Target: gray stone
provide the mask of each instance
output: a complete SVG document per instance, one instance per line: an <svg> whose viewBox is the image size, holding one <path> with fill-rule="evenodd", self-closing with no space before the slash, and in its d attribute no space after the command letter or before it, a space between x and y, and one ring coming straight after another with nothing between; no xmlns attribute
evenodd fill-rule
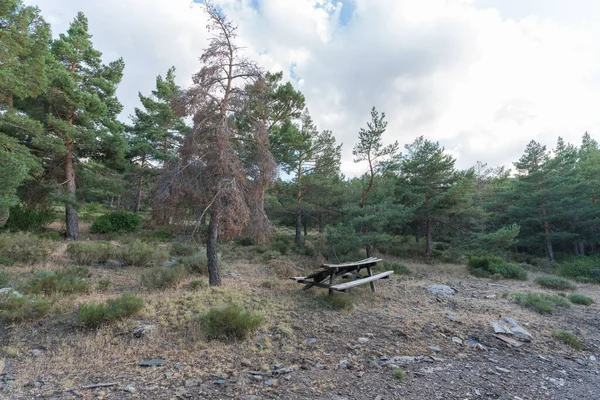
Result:
<svg viewBox="0 0 600 400"><path fill-rule="evenodd" d="M430 293L437 295L445 296L448 297L453 296L456 292L454 289L449 286L445 285L434 284L428 286L427 289Z"/></svg>
<svg viewBox="0 0 600 400"><path fill-rule="evenodd" d="M174 375L174 373L170 371L164 373L165 377L170 377Z"/></svg>
<svg viewBox="0 0 600 400"><path fill-rule="evenodd" d="M127 384L123 389L125 392L134 393L136 392L136 390L134 386L130 384Z"/></svg>
<svg viewBox="0 0 600 400"><path fill-rule="evenodd" d="M226 380L224 379L218 379L213 382L213 383L218 385L222 385L226 384Z"/></svg>
<svg viewBox="0 0 600 400"><path fill-rule="evenodd" d="M22 294L15 290L14 288L10 287L0 288L0 294L11 295L18 297L22 297Z"/></svg>
<svg viewBox="0 0 600 400"><path fill-rule="evenodd" d="M442 351L441 350L439 347L437 347L433 346L429 346L428 349L432 351L437 353Z"/></svg>
<svg viewBox="0 0 600 400"><path fill-rule="evenodd" d="M496 370L503 373L510 373L511 371L507 369L500 367L496 367Z"/></svg>
<svg viewBox="0 0 600 400"><path fill-rule="evenodd" d="M457 337L452 337L452 341L455 343L459 344L463 344L463 343L462 339L461 339Z"/></svg>
<svg viewBox="0 0 600 400"><path fill-rule="evenodd" d="M363 344L369 342L369 339L364 337L359 337L358 340L359 343Z"/></svg>
<svg viewBox="0 0 600 400"><path fill-rule="evenodd" d="M262 383L266 386L277 386L279 385L279 381L276 379L269 379L263 382L265 383Z"/></svg>
<svg viewBox="0 0 600 400"><path fill-rule="evenodd" d="M152 360L147 360L139 362L138 365L143 367L160 366L161 366L165 364L165 360L163 359L150 359Z"/></svg>
<svg viewBox="0 0 600 400"><path fill-rule="evenodd" d="M409 310L416 313L421 313L421 310L417 308L410 308Z"/></svg>
<svg viewBox="0 0 600 400"><path fill-rule="evenodd" d="M263 380L263 377L259 375L247 374L249 375L247 375L250 380L255 382L259 382Z"/></svg>
<svg viewBox="0 0 600 400"><path fill-rule="evenodd" d="M315 338L310 338L305 341L309 344L313 344L317 342L317 339Z"/></svg>
<svg viewBox="0 0 600 400"><path fill-rule="evenodd" d="M324 370L329 368L325 365L321 364L317 364L314 366L318 369Z"/></svg>
<svg viewBox="0 0 600 400"><path fill-rule="evenodd" d="M593 355L590 355L589 358L590 361L594 362L598 359Z"/></svg>
<svg viewBox="0 0 600 400"><path fill-rule="evenodd" d="M42 353L40 350L36 349L32 351L32 355L35 357L39 357Z"/></svg>

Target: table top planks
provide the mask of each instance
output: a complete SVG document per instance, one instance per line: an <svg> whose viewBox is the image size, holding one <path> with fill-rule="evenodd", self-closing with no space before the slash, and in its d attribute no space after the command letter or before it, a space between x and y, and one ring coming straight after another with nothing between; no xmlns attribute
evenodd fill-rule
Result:
<svg viewBox="0 0 600 400"><path fill-rule="evenodd" d="M373 264L374 264L383 260L373 257L369 257L371 258L364 259L359 261L339 264L323 264L323 267L328 268L336 269L345 268L359 267L364 265Z"/></svg>

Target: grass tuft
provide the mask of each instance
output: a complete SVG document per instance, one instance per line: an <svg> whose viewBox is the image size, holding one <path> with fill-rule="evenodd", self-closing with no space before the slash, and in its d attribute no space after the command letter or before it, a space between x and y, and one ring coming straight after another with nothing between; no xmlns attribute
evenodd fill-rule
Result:
<svg viewBox="0 0 600 400"><path fill-rule="evenodd" d="M7 272L5 271L0 271L0 288L2 288L8 285L9 281L9 276Z"/></svg>
<svg viewBox="0 0 600 400"><path fill-rule="evenodd" d="M249 334L258 328L263 321L263 316L249 312L240 307L230 305L225 307L211 308L200 316L200 320L201 326L207 338L211 340L230 340L234 339L239 340L245 339Z"/></svg>
<svg viewBox="0 0 600 400"><path fill-rule="evenodd" d="M88 292L91 284L85 279L89 274L89 269L86 267L71 267L56 271L39 271L35 273L33 277L20 287L23 292L31 294L51 295L56 294L63 295Z"/></svg>
<svg viewBox="0 0 600 400"><path fill-rule="evenodd" d="M171 252L170 250L171 255L176 256L192 256L197 249L197 248L183 243L174 242L171 246Z"/></svg>
<svg viewBox="0 0 600 400"><path fill-rule="evenodd" d="M545 288L559 290L574 290L577 288L574 283L566 279L554 276L548 275L544 275L535 279L535 283Z"/></svg>
<svg viewBox="0 0 600 400"><path fill-rule="evenodd" d="M4 260L9 260L26 264L44 263L49 259L50 255L56 248L58 244L51 240L43 239L28 233L5 233L0 235L0 257Z"/></svg>
<svg viewBox="0 0 600 400"><path fill-rule="evenodd" d="M516 303L532 309L542 314L551 314L556 307L568 307L569 305L568 301L564 298L560 296L552 294L536 293L515 293L514 295Z"/></svg>
<svg viewBox="0 0 600 400"><path fill-rule="evenodd" d="M207 285L205 281L201 279L197 280L192 280L189 284L190 289L195 291L198 290L205 288Z"/></svg>
<svg viewBox="0 0 600 400"><path fill-rule="evenodd" d="M394 377L400 380L404 380L405 376L405 372L403 369L397 368L393 370L393 373Z"/></svg>
<svg viewBox="0 0 600 400"><path fill-rule="evenodd" d="M552 332L552 336L553 338L562 342L566 344L575 349L579 350L583 348L583 344L575 335L570 332L563 330L557 330Z"/></svg>
<svg viewBox="0 0 600 400"><path fill-rule="evenodd" d="M527 273L523 268L518 265L506 262L506 261L499 257L495 256L483 255L485 256L471 256L468 261L467 268L472 275L480 277L496 277L508 279L523 280L527 280Z"/></svg>
<svg viewBox="0 0 600 400"><path fill-rule="evenodd" d="M322 295L322 301L323 305L327 308L334 309L339 311L344 310L352 310L354 307L354 299L350 296L346 294L337 293L334 295Z"/></svg>
<svg viewBox="0 0 600 400"><path fill-rule="evenodd" d="M77 242L72 242L67 245L67 254L72 261L76 263L85 265L100 264L105 264L110 260L116 257L117 254L117 250L115 246L108 242L102 241L81 241Z"/></svg>
<svg viewBox="0 0 600 400"><path fill-rule="evenodd" d="M394 274L403 275L410 275L411 273L407 266L401 263L393 262L388 262L384 261L381 265L382 265L382 268L386 270L390 270L394 271Z"/></svg>
<svg viewBox="0 0 600 400"><path fill-rule="evenodd" d="M591 298L581 294L577 294L573 293L568 296L569 301L570 301L574 304L576 304L588 306L594 303L593 299L591 299Z"/></svg>
<svg viewBox="0 0 600 400"><path fill-rule="evenodd" d="M104 323L113 321L133 315L140 311L144 305L143 300L130 293L125 293L117 298L109 300L105 303L90 302L80 306L78 312L78 322L80 326L91 327L96 327Z"/></svg>
<svg viewBox="0 0 600 400"><path fill-rule="evenodd" d="M7 322L13 322L33 319L41 317L47 314L51 307L51 303L47 300L39 299L25 295L18 295L13 293L8 295L0 295L0 319L1 319Z"/></svg>
<svg viewBox="0 0 600 400"><path fill-rule="evenodd" d="M168 288L175 288L186 275L185 268L180 265L176 265L168 267L167 266L159 267L154 267L141 275L141 282L142 286L148 289L159 290L164 290Z"/></svg>
<svg viewBox="0 0 600 400"><path fill-rule="evenodd" d="M165 262L169 258L166 252L161 250L150 244L148 244L136 239L123 248L121 252L120 257L125 264L134 266L145 267L159 265Z"/></svg>

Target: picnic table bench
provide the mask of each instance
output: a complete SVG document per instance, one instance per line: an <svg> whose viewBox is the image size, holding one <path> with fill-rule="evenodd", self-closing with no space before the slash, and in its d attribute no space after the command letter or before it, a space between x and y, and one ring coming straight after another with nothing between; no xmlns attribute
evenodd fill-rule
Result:
<svg viewBox="0 0 600 400"><path fill-rule="evenodd" d="M315 286L329 289L329 294L332 294L334 290L340 291L344 291L363 284L370 283L371 290L375 293L375 281L381 279L387 279L394 271L388 271L373 275L372 269L376 264L382 260L374 257L370 257L359 261L339 264L323 264L321 268L313 273L305 277L290 277L295 281L305 284L303 291ZM339 277L351 278L351 281L343 283L335 284L335 280ZM362 269L367 269L367 276L359 275Z"/></svg>

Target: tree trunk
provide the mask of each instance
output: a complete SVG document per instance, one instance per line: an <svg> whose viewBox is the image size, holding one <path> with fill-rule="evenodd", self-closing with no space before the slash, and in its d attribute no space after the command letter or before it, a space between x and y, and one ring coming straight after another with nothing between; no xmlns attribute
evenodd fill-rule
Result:
<svg viewBox="0 0 600 400"><path fill-rule="evenodd" d="M77 240L79 228L78 223L78 217L76 207L76 189L75 174L73 166L73 142L71 138L67 138L66 143L66 152L64 160L64 172L66 181L66 185L68 193L68 200L65 208L66 214L66 231L65 235L66 239Z"/></svg>
<svg viewBox="0 0 600 400"><path fill-rule="evenodd" d="M579 240L581 241L578 241L579 251L580 255L584 256L585 254L585 244L583 240Z"/></svg>
<svg viewBox="0 0 600 400"><path fill-rule="evenodd" d="M574 240L573 242L574 248L574 253L576 256L580 255L579 250L579 248L578 241Z"/></svg>
<svg viewBox="0 0 600 400"><path fill-rule="evenodd" d="M298 206L296 213L296 224L295 239L295 243L296 247L301 247L301 242L302 222L302 211Z"/></svg>
<svg viewBox="0 0 600 400"><path fill-rule="evenodd" d="M548 220L545 220L543 225L544 227L544 233L546 240L546 244L548 253L549 261L552 263L554 260L554 256L552 244L550 236ZM545 208L543 208L542 211L542 215L544 218L547 216L547 212Z"/></svg>
<svg viewBox="0 0 600 400"><path fill-rule="evenodd" d="M221 286L221 276L218 264L217 251L218 229L218 208L213 204L210 217L207 244L207 260L209 276L209 286Z"/></svg>
<svg viewBox="0 0 600 400"><path fill-rule="evenodd" d="M304 215L303 222L303 229L304 235L306 238L307 234L307 219L306 215Z"/></svg>
<svg viewBox="0 0 600 400"><path fill-rule="evenodd" d="M318 218L318 231L322 236L323 232L323 214L324 213L320 212Z"/></svg>
<svg viewBox="0 0 600 400"><path fill-rule="evenodd" d="M134 213L138 213L140 209L141 205L142 191L143 180L143 176L140 176L140 177L137 190L135 202L133 210Z"/></svg>
<svg viewBox="0 0 600 400"><path fill-rule="evenodd" d="M367 243L365 247L366 255L367 258L373 257L373 245L371 243Z"/></svg>
<svg viewBox="0 0 600 400"><path fill-rule="evenodd" d="M427 215L426 222L426 247L425 254L428 259L431 257L431 246L432 242L431 233L431 219L429 215Z"/></svg>
<svg viewBox="0 0 600 400"><path fill-rule="evenodd" d="M116 211L120 211L121 205L121 196L120 194L117 196Z"/></svg>

